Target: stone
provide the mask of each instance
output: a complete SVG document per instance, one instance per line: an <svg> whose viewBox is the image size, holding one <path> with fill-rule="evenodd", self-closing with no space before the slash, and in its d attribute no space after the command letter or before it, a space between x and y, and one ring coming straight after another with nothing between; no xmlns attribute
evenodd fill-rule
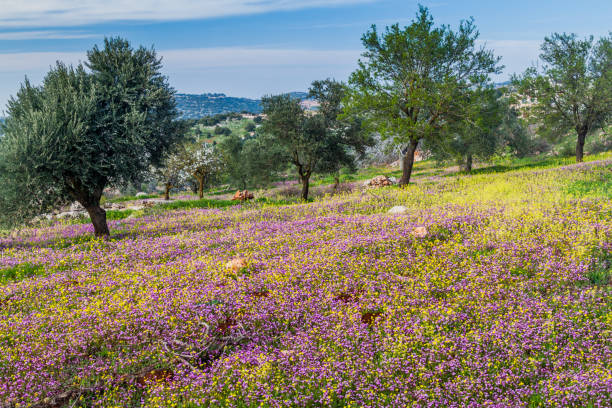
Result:
<svg viewBox="0 0 612 408"><path fill-rule="evenodd" d="M408 212L408 208L404 206L395 206L388 210L389 215L390 214L405 214Z"/></svg>
<svg viewBox="0 0 612 408"><path fill-rule="evenodd" d="M147 193L143 192L138 192L135 196L138 198L148 195Z"/></svg>
<svg viewBox="0 0 612 408"><path fill-rule="evenodd" d="M388 177L383 175L379 175L371 179L369 183L368 182L368 186L375 187L382 187L389 186L393 185L393 183Z"/></svg>
<svg viewBox="0 0 612 408"><path fill-rule="evenodd" d="M239 201L243 201L250 200L254 198L253 194L247 190L237 190L232 199L233 200Z"/></svg>
<svg viewBox="0 0 612 408"><path fill-rule="evenodd" d="M420 226L421 227L417 227L412 231L412 235L419 238L423 238L427 236L428 235L428 231L426 227Z"/></svg>
<svg viewBox="0 0 612 408"><path fill-rule="evenodd" d="M225 264L225 268L230 270L235 273L248 266L247 262L245 258L234 258Z"/></svg>
<svg viewBox="0 0 612 408"><path fill-rule="evenodd" d="M81 204L77 202L73 202L70 206L70 210L71 212L78 211L83 211L84 209L84 208Z"/></svg>

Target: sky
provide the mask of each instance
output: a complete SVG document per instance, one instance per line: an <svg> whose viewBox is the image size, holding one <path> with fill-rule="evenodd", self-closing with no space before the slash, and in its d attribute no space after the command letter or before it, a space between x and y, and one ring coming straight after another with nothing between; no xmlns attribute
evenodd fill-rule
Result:
<svg viewBox="0 0 612 408"><path fill-rule="evenodd" d="M361 37L373 23L380 29L392 24L408 25L415 16L420 2L405 0L84 0L0 0L0 117L10 96L15 94L26 76L37 85L56 60L75 65L85 59L86 51L110 36L122 36L135 45L153 46L163 59L163 70L172 86L180 93L220 92L232 96L258 98L262 95L306 90L313 80L328 78L347 80L363 51ZM501 82L537 62L540 44L545 36L555 32L573 32L582 37L594 34L596 38L612 32L612 0L502 1L496 0L432 1L421 0L421 4L429 8L436 24L446 24L456 28L461 20L473 17L480 33L479 42L501 56L506 69L494 80Z"/></svg>

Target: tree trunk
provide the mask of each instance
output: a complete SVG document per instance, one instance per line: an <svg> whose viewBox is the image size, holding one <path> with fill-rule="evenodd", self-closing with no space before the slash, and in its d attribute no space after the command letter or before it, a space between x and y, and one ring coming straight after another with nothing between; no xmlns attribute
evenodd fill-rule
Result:
<svg viewBox="0 0 612 408"><path fill-rule="evenodd" d="M334 177L334 181L333 190L336 191L339 186L340 182L340 178L339 174L335 174Z"/></svg>
<svg viewBox="0 0 612 408"><path fill-rule="evenodd" d="M203 177L198 179L199 184L198 193L199 199L202 199L203 197L204 179Z"/></svg>
<svg viewBox="0 0 612 408"><path fill-rule="evenodd" d="M108 238L110 234L107 223L105 210L100 207L98 202L98 204L91 204L84 206L88 213L94 227L94 233L95 237L104 238Z"/></svg>
<svg viewBox="0 0 612 408"><path fill-rule="evenodd" d="M414 163L414 158L415 154L418 144L418 140L412 140L406 148L402 150L402 176L399 182L400 187L401 186L409 184L410 179L412 170Z"/></svg>
<svg viewBox="0 0 612 408"><path fill-rule="evenodd" d="M471 154L468 154L466 158L465 166L465 170L468 174L469 173L472 171L473 158Z"/></svg>
<svg viewBox="0 0 612 408"><path fill-rule="evenodd" d="M301 175L302 191L301 196L302 200L306 201L308 200L309 186L309 175L303 175L302 177Z"/></svg>
<svg viewBox="0 0 612 408"><path fill-rule="evenodd" d="M576 160L577 162L581 162L583 161L584 151L584 147L587 131L586 129L582 129L578 130L578 137L576 147Z"/></svg>
<svg viewBox="0 0 612 408"><path fill-rule="evenodd" d="M166 184L165 187L165 191L164 198L165 200L169 200L170 198L169 194L170 190L173 187L170 184Z"/></svg>

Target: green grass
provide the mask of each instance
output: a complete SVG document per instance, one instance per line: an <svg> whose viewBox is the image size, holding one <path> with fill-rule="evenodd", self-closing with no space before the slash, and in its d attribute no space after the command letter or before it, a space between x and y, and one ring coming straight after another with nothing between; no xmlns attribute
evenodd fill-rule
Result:
<svg viewBox="0 0 612 408"><path fill-rule="evenodd" d="M609 251L603 248L598 247L591 250L591 264L587 276L591 284L599 286L603 286L612 283L612 252Z"/></svg>
<svg viewBox="0 0 612 408"><path fill-rule="evenodd" d="M223 208L239 204L238 202L229 200L219 200L203 198L204 199L192 200L179 200L168 203L159 204L154 208L165 210L185 209L206 208Z"/></svg>
<svg viewBox="0 0 612 408"><path fill-rule="evenodd" d="M3 269L0 269L0 283L3 283L13 281L18 281L30 277L44 274L45 270L45 266L38 264L34 264L26 262L26 263L15 265L15 266Z"/></svg>
<svg viewBox="0 0 612 408"><path fill-rule="evenodd" d="M131 216L139 216L144 214L143 210L126 209L124 210L107 210L106 213L107 220L119 220L127 218ZM87 222L90 222L89 218L87 218Z"/></svg>
<svg viewBox="0 0 612 408"><path fill-rule="evenodd" d="M493 165L472 170L471 174L473 175L482 174L501 173L510 171L535 169L540 168L549 168L574 164L576 163L575 157L558 157L552 156L548 157L534 156L536 157L516 158L508 159ZM586 162L610 158L612 158L612 152L591 155L584 156L584 161Z"/></svg>
<svg viewBox="0 0 612 408"><path fill-rule="evenodd" d="M118 203L130 201L146 199L154 198L158 198L161 197L157 194L149 194L138 197L134 196L124 196L111 199L106 200L112 203Z"/></svg>

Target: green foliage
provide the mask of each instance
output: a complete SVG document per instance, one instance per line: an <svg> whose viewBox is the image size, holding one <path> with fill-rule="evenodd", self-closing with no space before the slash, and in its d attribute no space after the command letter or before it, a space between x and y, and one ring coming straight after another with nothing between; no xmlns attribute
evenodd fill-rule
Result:
<svg viewBox="0 0 612 408"><path fill-rule="evenodd" d="M8 281L18 281L33 276L44 274L45 270L44 265L30 263L26 262L26 263L19 264L12 267L5 268L0 270L0 284Z"/></svg>
<svg viewBox="0 0 612 408"><path fill-rule="evenodd" d="M339 113L342 108L341 102L344 96L345 88L341 83L328 79L323 81L314 81L311 87L309 96L317 99L322 106L315 114L306 114L298 100L288 95L281 95L266 97L262 100L263 109L267 117L262 126L263 131L268 137L265 141L269 148L282 148L279 163L289 163L295 166L302 184L302 200L308 200L309 179L313 173L335 173L343 166L353 166L355 153L363 153L365 146L371 144L371 139L361 134L361 123L349 114L340 120Z"/></svg>
<svg viewBox="0 0 612 408"><path fill-rule="evenodd" d="M214 130L214 134L217 135L229 135L232 133L231 129L230 129L226 127L216 126Z"/></svg>
<svg viewBox="0 0 612 408"><path fill-rule="evenodd" d="M612 116L612 33L595 43L592 36L583 40L578 39L576 34L562 34L554 33L550 37L546 37L541 47L542 69L534 67L527 69L523 75L514 77L513 82L517 89L520 97L527 98L534 103L529 112L533 122L539 125L539 132L552 138L559 138L571 130L577 133L576 151L576 161L582 161L585 139L589 133L604 126Z"/></svg>
<svg viewBox="0 0 612 408"><path fill-rule="evenodd" d="M590 197L603 197L612 200L612 168L608 167L606 168L602 168L595 170L589 174L588 178L581 180L577 180L570 183L565 190L568 195L571 195L577 198Z"/></svg>
<svg viewBox="0 0 612 408"><path fill-rule="evenodd" d="M437 159L454 159L459 163L463 165L465 170L469 172L472 170L472 162L474 158L484 160L493 156L503 141L497 132L501 126L503 118L503 111L506 106L500 99L501 95L491 88L474 90L466 95L464 109L469 112L464 120L458 121L447 128L450 134L438 139L430 140L427 146Z"/></svg>
<svg viewBox="0 0 612 408"><path fill-rule="evenodd" d="M266 145L264 137L250 137L242 138L238 135L232 134L221 141L218 145L218 149L224 162L225 174L230 184L239 188L244 189L250 186L260 186L268 184L272 178L274 172L278 167L277 156L278 158L278 149L271 145Z"/></svg>
<svg viewBox="0 0 612 408"><path fill-rule="evenodd" d="M226 113L220 114L205 117L196 122L204 126L215 126L224 121L234 119L241 119L243 115L236 113Z"/></svg>
<svg viewBox="0 0 612 408"><path fill-rule="evenodd" d="M158 164L166 148L181 137L185 126L176 120L177 114L173 97L174 92L161 72L161 62L154 51L141 47L135 50L125 40L114 38L105 40L103 50L96 46L88 52L86 66L68 67L60 62L48 73L40 87L34 87L26 80L15 97L9 101L6 122L3 126L4 135L0 141L0 222L7 223L25 222L28 218L70 201L79 201L92 215L96 235L108 235L104 212L99 206L103 189L109 185L115 186L138 180L146 174L150 164Z"/></svg>
<svg viewBox="0 0 612 408"><path fill-rule="evenodd" d="M223 200L209 199L203 198L196 200L179 200L168 203L164 203L157 206L156 205L156 209L168 210L183 209L208 208L222 208L230 206L239 204L239 202L228 200Z"/></svg>
<svg viewBox="0 0 612 408"><path fill-rule="evenodd" d="M116 197L117 198L108 199L107 202L114 203L119 203L132 201L146 199L155 198L159 198L159 194L149 194L141 196L138 197L130 195L126 196Z"/></svg>
<svg viewBox="0 0 612 408"><path fill-rule="evenodd" d="M612 253L610 250L600 247L595 247L591 252L591 262L586 276L591 284L600 286L612 283Z"/></svg>
<svg viewBox="0 0 612 408"><path fill-rule="evenodd" d="M385 139L391 139L394 145L400 147L404 155L405 161L401 184L408 183L418 142L423 139L435 139L450 134L444 131L455 122L468 118L464 103L465 94L488 83L490 74L499 73L501 69L498 65L499 59L484 48L476 48L477 31L472 19L461 22L457 33L445 25L434 27L433 19L427 9L421 6L415 20L408 26L401 29L398 24L392 25L379 35L375 26L362 36L362 42L366 50L357 70L351 76L349 82L351 89L346 98L347 112L365 117L366 129L380 133Z"/></svg>

